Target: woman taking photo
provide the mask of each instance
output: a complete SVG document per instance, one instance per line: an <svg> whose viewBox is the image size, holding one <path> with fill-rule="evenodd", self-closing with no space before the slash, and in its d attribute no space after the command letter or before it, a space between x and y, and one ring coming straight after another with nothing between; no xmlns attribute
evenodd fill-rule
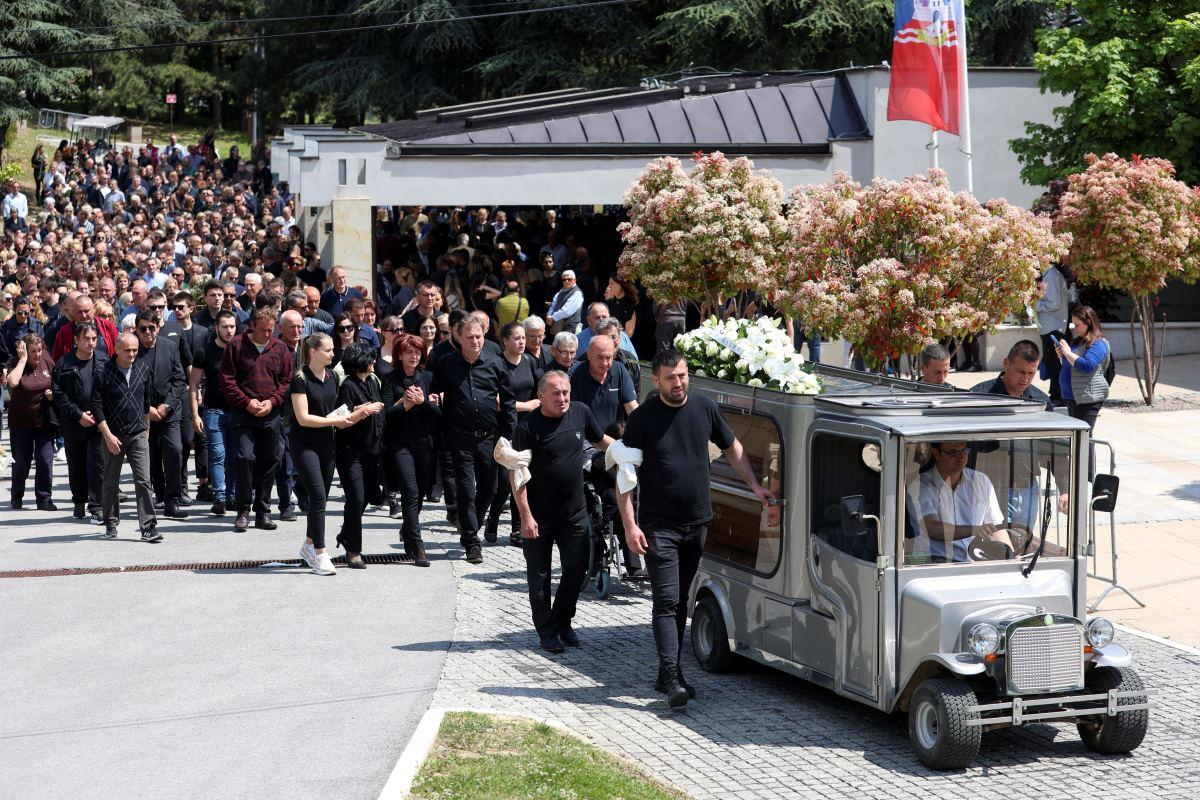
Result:
<svg viewBox="0 0 1200 800"><path fill-rule="evenodd" d="M432 375L424 369L425 357L424 342L418 337L402 333L396 340L393 360L397 367L385 378L382 389L382 400L385 410L384 455L398 481L403 519L401 534L405 555L421 568L429 566L421 534L420 519L423 498L429 493L434 478L435 456L433 436L440 413L437 396L430 392Z"/></svg>
<svg viewBox="0 0 1200 800"><path fill-rule="evenodd" d="M300 551L301 559L318 575L334 575L336 570L325 548L325 512L328 493L332 480L336 455L334 429L346 428L366 416L365 410L355 409L347 416L335 418L331 415L337 407L337 381L329 367L333 357L333 342L327 335L316 332L302 342L301 355L302 366L291 381L290 394L293 412L289 440L292 458L300 481L304 485L307 496L307 518L306 539Z"/></svg>
<svg viewBox="0 0 1200 800"><path fill-rule="evenodd" d="M525 331L523 325L514 322L505 324L500 330L503 349L501 363L507 368L516 403L518 421L528 413L540 408L540 401L536 396L536 387L539 376L532 356L525 352ZM496 493L489 508L484 537L489 544L497 541L499 519L505 504L511 497L508 472L504 467L499 467ZM514 502L510 503L512 530L509 544L520 546L520 519Z"/></svg>
<svg viewBox="0 0 1200 800"><path fill-rule="evenodd" d="M1078 306L1071 312L1068 326L1072 339L1070 344L1059 339L1057 349L1063 366L1059 376L1059 384L1063 399L1067 401L1068 411L1071 417L1084 421L1093 429L1110 387L1105 377L1105 370L1111 357L1110 347L1103 334L1098 315L1090 306Z"/></svg>
<svg viewBox="0 0 1200 800"><path fill-rule="evenodd" d="M51 501L55 430L51 422L51 376L53 364L38 333L28 333L16 342L16 354L8 364L8 383L11 394L8 407L10 443L13 462L11 469L11 505L14 510L22 509L26 482L32 461L36 463L35 482L36 505L39 510L54 511L58 509Z"/></svg>
<svg viewBox="0 0 1200 800"><path fill-rule="evenodd" d="M367 486L379 487L379 464L383 434L383 419L380 413L383 409L378 379L371 375L376 355L366 342L356 342L343 351L341 364L346 376L338 390L338 404L362 413L354 423L341 429L336 436L337 468L345 498L342 528L335 542L347 552L347 566L353 569L366 569L362 555L362 517L366 507Z"/></svg>

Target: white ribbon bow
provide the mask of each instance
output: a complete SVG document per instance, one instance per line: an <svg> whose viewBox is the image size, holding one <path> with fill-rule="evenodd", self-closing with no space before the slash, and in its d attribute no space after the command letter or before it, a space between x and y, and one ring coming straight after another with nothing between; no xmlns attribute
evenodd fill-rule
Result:
<svg viewBox="0 0 1200 800"><path fill-rule="evenodd" d="M642 450L624 445L621 441L617 440L612 443L605 453L605 465L608 470L617 467L617 483L620 493L627 493L637 486L637 468L641 466L643 459L643 454Z"/></svg>
<svg viewBox="0 0 1200 800"><path fill-rule="evenodd" d="M507 438L499 437L494 448L493 455L496 462L511 472L515 480L515 485L518 489L528 483L531 478L529 467L532 456L531 450L515 450Z"/></svg>

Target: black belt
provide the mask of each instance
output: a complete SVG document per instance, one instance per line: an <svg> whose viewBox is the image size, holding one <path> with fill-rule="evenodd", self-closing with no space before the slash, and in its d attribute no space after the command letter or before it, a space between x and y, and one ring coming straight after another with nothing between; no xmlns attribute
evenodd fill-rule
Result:
<svg viewBox="0 0 1200 800"><path fill-rule="evenodd" d="M487 438L496 434L496 429L480 430L476 430L451 427L450 432L460 435L480 439Z"/></svg>

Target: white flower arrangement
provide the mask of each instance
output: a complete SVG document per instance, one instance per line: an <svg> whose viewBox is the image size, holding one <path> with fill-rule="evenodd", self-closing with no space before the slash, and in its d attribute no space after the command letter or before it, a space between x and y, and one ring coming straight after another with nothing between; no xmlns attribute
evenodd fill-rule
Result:
<svg viewBox="0 0 1200 800"><path fill-rule="evenodd" d="M794 347L791 339L775 319L764 317L757 320L733 319L721 321L712 316L696 330L677 336L674 341L675 348L682 353L698 376L715 378L759 388L768 388L787 393L814 395L823 392L823 383Z"/></svg>

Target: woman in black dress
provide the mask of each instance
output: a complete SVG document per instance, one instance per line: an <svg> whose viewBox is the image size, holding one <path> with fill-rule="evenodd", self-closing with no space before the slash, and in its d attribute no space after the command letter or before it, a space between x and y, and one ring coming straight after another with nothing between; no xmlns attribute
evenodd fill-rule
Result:
<svg viewBox="0 0 1200 800"><path fill-rule="evenodd" d="M316 332L302 342L301 358L302 366L292 379L290 393L293 412L289 440L293 462L307 493L307 525L305 542L300 551L301 558L317 575L332 575L336 573L333 563L325 548L325 514L327 497L332 480L336 453L334 429L347 427L365 416L367 412L357 409L347 416L331 416L337 407L337 380L329 366L333 357L333 343L331 337Z"/></svg>
<svg viewBox="0 0 1200 800"><path fill-rule="evenodd" d="M625 334L632 339L637 323L637 316L636 309L638 302L638 291L632 282L624 278L612 276L607 284L604 296L611 315L619 321Z"/></svg>
<svg viewBox="0 0 1200 800"><path fill-rule="evenodd" d="M362 558L362 518L366 505L367 486L372 481L378 486L377 468L382 446L383 421L379 382L372 374L376 354L366 342L356 342L343 350L341 364L346 375L338 390L339 404L363 413L354 423L339 430L336 437L337 469L345 495L343 523L335 542L347 552L347 566L353 569L365 569L366 565Z"/></svg>
<svg viewBox="0 0 1200 800"><path fill-rule="evenodd" d="M425 368L425 354L422 340L415 335L403 334L396 338L393 360L395 367L383 382L382 395L385 411L384 454L398 480L403 518L401 536L406 555L418 566L429 567L420 528L420 515L423 498L428 494L434 478L435 456L433 436L440 413L438 397L430 392L432 376Z"/></svg>
<svg viewBox="0 0 1200 800"><path fill-rule="evenodd" d="M536 396L537 381L540 377L533 358L525 350L525 332L523 324L512 322L501 327L502 363L507 368L515 398L518 421L526 414L540 408L540 402ZM485 530L485 540L490 543L497 542L499 519L506 502L511 499L508 471L501 467L499 471L497 490L489 509ZM512 522L511 545L520 546L520 522L515 503L510 503Z"/></svg>

